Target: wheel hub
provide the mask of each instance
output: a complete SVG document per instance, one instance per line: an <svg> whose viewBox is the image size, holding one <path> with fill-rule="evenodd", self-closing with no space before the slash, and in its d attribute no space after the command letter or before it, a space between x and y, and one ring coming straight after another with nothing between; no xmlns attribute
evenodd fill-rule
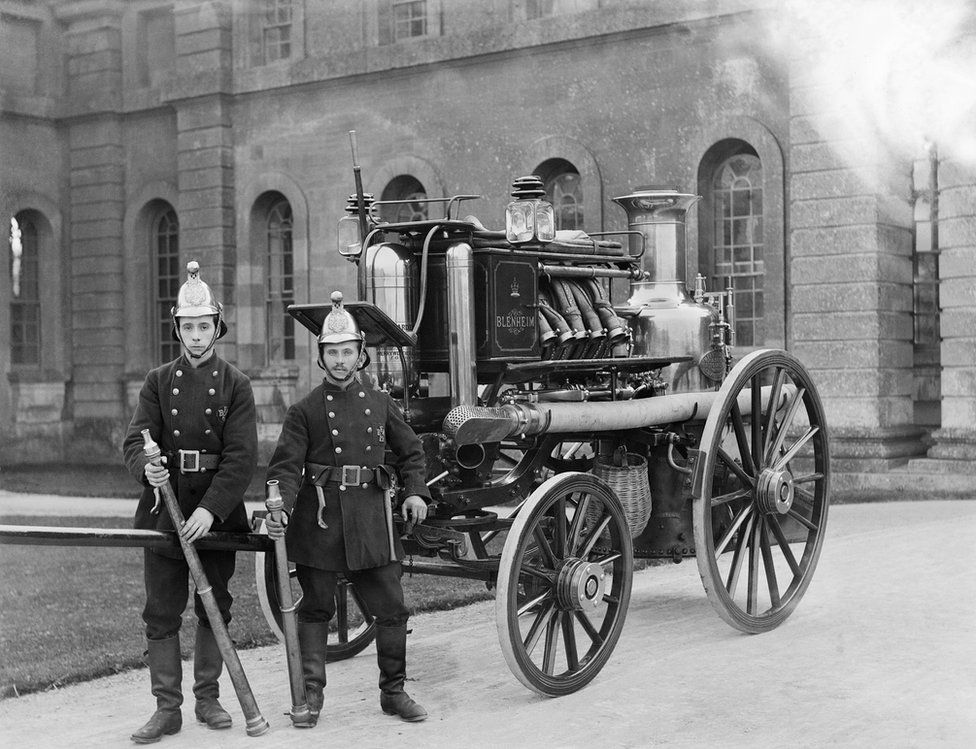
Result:
<svg viewBox="0 0 976 749"><path fill-rule="evenodd" d="M759 505L765 512L770 513L786 514L791 508L794 497L794 489L791 475L785 471L775 471L767 468L761 472L757 484L757 494Z"/></svg>
<svg viewBox="0 0 976 749"><path fill-rule="evenodd" d="M578 559L570 559L561 568L558 575L556 585L556 596L561 607L566 610L574 610L595 609L602 601L605 585L606 573L601 565Z"/></svg>

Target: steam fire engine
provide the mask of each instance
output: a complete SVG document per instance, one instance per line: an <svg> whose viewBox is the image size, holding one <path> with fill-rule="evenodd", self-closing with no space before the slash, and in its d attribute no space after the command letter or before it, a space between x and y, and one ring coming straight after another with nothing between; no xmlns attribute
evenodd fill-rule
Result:
<svg viewBox="0 0 976 749"><path fill-rule="evenodd" d="M443 207L443 218L395 223L378 219L383 202L361 192L352 196L338 227L339 253L357 265L359 301L345 304L367 339L375 384L397 399L425 447L432 506L427 522L403 531L409 572L479 579L496 590L496 623L502 651L514 675L528 688L551 697L576 691L593 679L609 659L624 625L636 559L680 560L694 556L709 600L726 623L752 634L775 628L792 613L810 583L824 539L829 501L829 450L823 409L811 376L798 360L783 350L757 350L733 363L734 306L732 288L710 293L699 275L690 290L684 283L686 213L699 197L670 188L642 187L613 200L627 213L628 231L612 233L558 232L539 177L515 179L503 229L490 229L472 214L461 216L477 196L464 194L428 202ZM354 656L372 640L371 618L347 583L340 591L338 637L329 646L332 659ZM260 596L272 627L282 626L271 554L256 555ZM291 306L290 313L317 336L331 304Z"/></svg>

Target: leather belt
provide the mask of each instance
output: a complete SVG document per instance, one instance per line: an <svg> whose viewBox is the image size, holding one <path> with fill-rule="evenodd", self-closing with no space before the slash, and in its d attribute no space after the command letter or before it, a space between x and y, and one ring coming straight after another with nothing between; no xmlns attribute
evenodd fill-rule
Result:
<svg viewBox="0 0 976 749"><path fill-rule="evenodd" d="M220 454L202 452L199 450L190 450L180 449L171 456L175 464L183 474L190 473L204 472L208 470L215 470L218 466L221 458Z"/></svg>
<svg viewBox="0 0 976 749"><path fill-rule="evenodd" d="M361 487L376 486L382 489L389 488L391 469L384 465L372 468L355 465L334 466L312 463L305 463L305 480L316 486L321 487L328 483L334 483L344 486L357 486Z"/></svg>

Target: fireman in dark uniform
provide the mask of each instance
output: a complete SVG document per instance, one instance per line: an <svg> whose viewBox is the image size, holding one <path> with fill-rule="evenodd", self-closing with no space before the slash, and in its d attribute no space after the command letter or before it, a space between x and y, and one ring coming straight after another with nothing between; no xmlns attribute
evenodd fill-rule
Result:
<svg viewBox="0 0 976 749"><path fill-rule="evenodd" d="M242 372L216 355L213 344L228 331L220 307L207 284L199 278L199 265L193 260L187 265L188 279L181 288L173 312L173 337L181 343L182 356L147 373L123 446L125 466L145 486L135 513L134 528L173 531L172 521L156 489L169 480L186 521L180 532L191 543L211 530L237 532L249 530L243 499L257 460L256 414L250 381ZM146 605L143 612L152 692L158 707L148 722L130 737L137 743L151 743L181 730L182 674L179 632L188 596L189 569L181 549L145 550ZM194 653L195 718L213 729L229 728L232 719L218 702L218 678L224 665L200 596L194 593L194 609L198 620ZM232 597L227 588L236 564L235 551L199 551L199 557L225 623L231 620ZM167 466L149 465L143 450L142 429L148 429L162 451Z"/></svg>
<svg viewBox="0 0 976 749"><path fill-rule="evenodd" d="M339 572L352 582L375 620L381 710L409 722L425 720L427 712L404 692L408 614L400 581L403 550L393 526L390 480L396 474L406 496L400 511L405 520L416 522L426 519L429 491L425 482L425 461L422 444L388 394L362 385L355 374L369 363L363 337L354 318L342 307L342 293L332 293L333 308L326 317L318 341L320 367L326 372L323 383L288 410L266 478L279 481L288 526L269 521L269 536L286 536L289 559L294 561L303 596L296 615L309 708L316 722L322 708L328 623L335 612L334 596ZM395 456L394 467L384 463L387 452Z"/></svg>

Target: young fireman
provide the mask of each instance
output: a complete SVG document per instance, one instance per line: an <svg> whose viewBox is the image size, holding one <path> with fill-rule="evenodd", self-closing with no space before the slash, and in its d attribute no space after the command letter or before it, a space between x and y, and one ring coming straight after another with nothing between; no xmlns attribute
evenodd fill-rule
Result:
<svg viewBox="0 0 976 749"><path fill-rule="evenodd" d="M137 529L174 530L170 517L155 488L170 482L186 522L178 532L191 543L210 531L249 531L243 500L257 460L257 440L255 406L249 378L215 354L214 345L227 331L220 305L199 275L199 265L193 260L187 265L188 277L173 309L173 337L181 343L182 356L148 372L122 446L126 467L145 487L136 510L134 525ZM143 613L152 693L158 707L147 723L130 737L135 743L152 743L181 729L182 674L179 632L188 596L189 569L180 547L174 549L145 549L144 558L146 601ZM198 620L194 653L195 717L212 729L230 728L232 719L218 702L218 679L224 663L199 594L194 593L194 609ZM199 550L199 557L225 623L230 621L232 598L227 586L235 570L236 552ZM162 451L166 466L148 465L143 449L142 429L148 429Z"/></svg>
<svg viewBox="0 0 976 749"><path fill-rule="evenodd" d="M403 551L394 528L388 490L395 469L406 496L401 509L403 519L416 522L426 519L429 494L425 481L425 458L420 440L406 423L400 409L387 393L363 386L355 373L369 363L360 329L352 315L343 308L341 292L332 293L333 308L325 318L318 340L319 366L325 371L324 382L288 410L266 477L278 481L285 508L284 523L267 522L271 538L286 536L289 559L294 562L303 597L297 610L298 632L309 708L316 722L323 704L328 623L335 612L334 594L339 573L351 581L376 621L376 645L379 670L380 705L383 712L411 722L424 720L428 713L404 691L408 613L400 580ZM395 466L384 465L385 453L395 455Z"/></svg>

